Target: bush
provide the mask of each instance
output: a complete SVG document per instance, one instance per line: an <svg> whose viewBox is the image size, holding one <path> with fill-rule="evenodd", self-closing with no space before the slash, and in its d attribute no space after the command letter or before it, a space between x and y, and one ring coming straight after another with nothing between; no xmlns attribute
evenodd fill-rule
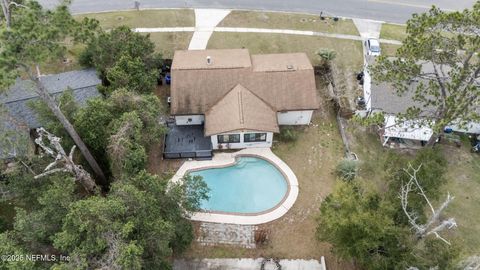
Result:
<svg viewBox="0 0 480 270"><path fill-rule="evenodd" d="M344 159L338 163L336 167L336 172L337 176L346 181L353 181L357 173L357 161L348 159Z"/></svg>
<svg viewBox="0 0 480 270"><path fill-rule="evenodd" d="M281 141L288 142L293 142L297 140L298 138L298 133L293 127L287 126L285 127L281 127L280 130L279 138Z"/></svg>
<svg viewBox="0 0 480 270"><path fill-rule="evenodd" d="M323 60L321 61L328 62L334 60L336 57L336 51L330 49L326 49L324 48L319 50L315 53Z"/></svg>

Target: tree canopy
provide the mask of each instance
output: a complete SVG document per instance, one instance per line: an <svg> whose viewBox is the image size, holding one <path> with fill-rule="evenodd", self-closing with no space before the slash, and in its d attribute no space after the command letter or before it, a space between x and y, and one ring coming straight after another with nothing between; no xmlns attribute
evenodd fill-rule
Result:
<svg viewBox="0 0 480 270"><path fill-rule="evenodd" d="M85 66L95 67L103 80L106 87L104 90L105 94L109 94L113 89L120 88L124 88L130 91L135 91L141 93L148 93L154 90L158 74L158 69L161 63L161 55L154 51L155 45L150 39L149 35L144 35L134 32L126 26L120 26L108 32L100 32L93 40L88 43L87 47L80 56L80 62Z"/></svg>
<svg viewBox="0 0 480 270"><path fill-rule="evenodd" d="M25 1L24 5L15 9L15 12L9 12L8 23L1 25L0 34L0 91L6 91L20 76L25 76L34 83L34 90L60 122L66 131L81 151L85 159L98 177L100 181L105 184L106 179L103 172L85 144L72 125L48 91L40 78L40 65L52 59L61 59L65 54L67 41L72 40L76 42L87 42L92 36L98 27L98 21L86 18L81 22L76 21L68 11L68 1L62 3L53 10L45 10L37 1ZM9 6L2 2L3 11Z"/></svg>
<svg viewBox="0 0 480 270"><path fill-rule="evenodd" d="M331 242L333 252L341 258L354 261L366 269L408 269L413 266L422 269L432 269L429 267L438 267L438 269L450 269L454 267L460 251L455 241L448 245L434 237L418 238L414 233L401 206L401 200L399 196L401 188L408 180L408 175L403 168L409 164L415 166L422 164L417 176L426 194L433 199L438 199L439 191L445 181L445 161L438 150L428 148L423 150L412 160L401 158L393 154L383 161L385 173L385 185L380 188L366 182L370 179L364 179L360 176L352 180L342 180L337 183L333 192L325 199L320 208L318 219L317 235L319 240ZM409 199L409 211L414 214L418 222L422 222L426 219L425 210L428 206L420 194L412 193Z"/></svg>
<svg viewBox="0 0 480 270"><path fill-rule="evenodd" d="M447 125L455 124L464 127L471 121L480 121L480 112L478 108L480 103L480 61L478 53L480 52L480 2L476 2L472 9L462 11L446 12L434 6L428 13L416 14L407 22L407 36L398 50L395 58L381 57L372 68L374 81L391 83L399 95L404 95L410 91L414 104L406 112L399 115L402 119L417 119L431 126L436 134L442 132ZM436 140L436 136L432 136L432 141Z"/></svg>
<svg viewBox="0 0 480 270"><path fill-rule="evenodd" d="M9 71L0 75L0 83L3 90L20 75L26 75L37 84L37 92L45 103L39 102L31 105L39 114L42 125L64 139L59 141L65 147L78 142L71 132L76 130L106 172L111 170L109 187L101 192L86 192L69 173L48 174L36 180L51 161L44 156L26 156L1 175L7 187L15 196L16 215L12 225L0 234L2 254L61 254L70 256L71 261L12 263L0 260L0 269L98 269L104 267L111 269L169 269L172 253L183 251L194 238L192 225L187 218L192 211L197 211L201 200L206 199L208 189L201 177L188 176L179 183L170 183L167 177L152 175L146 171L146 161L150 146L161 139L166 128L158 121L164 109L157 96L151 93L155 87L160 56L154 53L154 45L147 36L132 32L128 27L120 27L109 32L97 31L98 22L88 19L78 23L72 18L65 4L51 11L45 10L36 1L23 1L28 8L15 10L12 14L11 29L0 31L0 71ZM86 106L77 106L69 90L55 100L47 92L34 68L49 60L61 57L65 51L65 41L77 40L89 43L82 57L84 62L95 67L106 81L105 96L88 100ZM64 138L68 135L73 137L73 142Z"/></svg>

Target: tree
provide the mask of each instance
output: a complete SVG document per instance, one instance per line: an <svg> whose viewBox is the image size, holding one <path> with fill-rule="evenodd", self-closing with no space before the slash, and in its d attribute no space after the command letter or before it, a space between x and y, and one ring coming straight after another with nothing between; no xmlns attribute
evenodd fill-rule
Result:
<svg viewBox="0 0 480 270"><path fill-rule="evenodd" d="M54 239L55 247L71 255L73 259L64 267L95 269L106 267L124 269L168 269L168 260L174 250L182 250L189 244L193 237L192 225L184 218L188 214L187 209L192 210L206 194L206 189L197 189L201 184L201 179L197 178L169 187L168 181L142 171L129 178L123 178L113 183L110 193L105 197L96 196L74 203L64 220L62 231L55 235ZM196 192L184 192L187 190L196 190Z"/></svg>
<svg viewBox="0 0 480 270"><path fill-rule="evenodd" d="M80 166L74 163L73 156L76 146L72 147L68 155L60 143L61 139L48 132L42 128L37 129L38 136L35 140L35 143L47 154L56 159L46 167L43 173L37 175L33 178L38 179L55 173L64 172L72 174L77 182L83 186L87 192L92 193L98 191L97 187L94 181L91 177L89 173ZM48 138L48 144L43 141L44 137Z"/></svg>
<svg viewBox="0 0 480 270"><path fill-rule="evenodd" d="M23 0L18 1L2 0L0 2L0 6L2 7L3 15L3 16L5 20L6 27L7 29L11 27L11 18L12 8L14 7L18 7L29 8L24 5L22 5Z"/></svg>
<svg viewBox="0 0 480 270"><path fill-rule="evenodd" d="M471 10L465 10L461 12L445 12L434 6L428 13L416 14L407 22L407 37L397 51L397 58L393 59L382 56L371 69L373 77L376 81L391 83L399 95L411 94L416 105L408 108L406 112L399 115L401 119L415 119L433 128L434 134L430 140L429 145L433 144L447 125L454 124L465 127L470 121L480 121L480 115L477 109L480 99L480 62L477 55L480 50L480 2L477 2Z"/></svg>
<svg viewBox="0 0 480 270"><path fill-rule="evenodd" d="M26 75L35 85L34 90L50 109L63 126L78 147L93 170L102 181L106 180L101 169L80 137L73 126L60 109L44 85L39 74L39 66L47 60L61 57L66 51L65 40L70 39L77 41L86 41L91 35L91 31L98 27L98 22L87 19L80 23L73 19L65 4L61 4L53 11L44 11L38 2L28 0L24 8L18 9L11 16L10 27L0 32L0 89L7 89L22 74Z"/></svg>
<svg viewBox="0 0 480 270"><path fill-rule="evenodd" d="M457 224L454 218L442 218L442 213L453 200L455 198L448 194L446 199L439 208L435 209L429 199L419 182L417 174L420 171L421 165L417 168L415 168L410 165L407 169L403 169L410 179L407 183L402 186L400 194L402 209L407 217L409 222L419 239L432 235L436 236L439 239L450 245L450 242L441 236L440 237L440 232L447 229L451 229L457 226ZM424 199L430 210L431 214L425 224L418 224L417 214L410 212L408 206L410 193L414 191Z"/></svg>
<svg viewBox="0 0 480 270"><path fill-rule="evenodd" d="M128 63L131 60L140 60L147 67L147 75L158 69L160 62L161 56L154 53L155 45L150 39L150 35L144 35L133 32L128 26L120 26L108 32L100 32L96 38L89 42L87 47L80 56L80 61L83 66L95 67L107 86L109 83L108 75L109 69L112 69L122 57L128 57L124 60ZM116 76L111 79L123 79ZM145 89L140 90L145 91Z"/></svg>
<svg viewBox="0 0 480 270"><path fill-rule="evenodd" d="M144 62L139 57L133 58L127 54L123 54L113 67L107 70L107 78L110 83L109 89L115 89L122 88L139 93L151 93L155 87L157 82L158 70L154 69L149 69Z"/></svg>
<svg viewBox="0 0 480 270"><path fill-rule="evenodd" d="M145 149L141 144L141 140L142 122L135 111L123 114L119 120L116 120L112 123L114 134L110 136L109 143L107 149L111 168L113 175L117 178L124 177L128 177L136 174L144 168L147 160L147 157Z"/></svg>
<svg viewBox="0 0 480 270"><path fill-rule="evenodd" d="M130 142L136 145L135 149L139 151L144 151L137 145L141 145L146 150L152 144L158 142L161 138L165 131L165 127L158 122L162 110L162 106L158 98L154 94L142 95L122 89L117 89L110 94L106 99L98 98L87 101L87 105L79 109L74 118L75 126L106 171L112 167L111 161L106 154L110 143L110 137L118 131L118 119L121 119L123 114L128 113L135 112L137 117L141 120L141 124L135 126L141 129L140 135ZM137 154L142 154L138 151Z"/></svg>
<svg viewBox="0 0 480 270"><path fill-rule="evenodd" d="M447 166L447 162L443 156L441 151L435 148L425 148L418 152L413 160L404 158L398 155L391 153L385 160L384 170L387 174L386 181L388 188L386 194L396 210L395 217L395 222L409 227L410 222L406 217L402 207L401 202L398 198L399 192L405 184L411 180L410 176L405 172L405 168L411 166L415 168L419 168L416 173L418 182L421 186L427 197L436 201L440 199L441 187L445 184L447 180L445 176ZM414 192L409 195L409 201L408 210L415 213L419 222L427 222L427 217L424 210L427 205L426 201L421 194Z"/></svg>
<svg viewBox="0 0 480 270"><path fill-rule="evenodd" d="M5 232L0 234L0 254L4 255L17 255L19 256L27 254L27 253L15 240L11 233ZM31 261L27 260L17 260L17 259L10 261L1 259L0 262L0 268L4 269L21 270L34 269L35 263Z"/></svg>
<svg viewBox="0 0 480 270"><path fill-rule="evenodd" d="M37 116L38 116L38 120L42 127L59 137L62 138L62 144L66 149L70 149L74 144L71 138L66 131L63 126L58 120L51 110L46 105L42 100L36 100L28 103L28 105L31 109L35 111ZM60 95L54 97L60 109L69 121L75 126L74 117L78 110L79 106L76 102L74 98L73 91L67 90ZM75 127L76 131L78 129Z"/></svg>
<svg viewBox="0 0 480 270"><path fill-rule="evenodd" d="M336 255L345 259L354 259L368 269L385 269L389 266L397 265L407 260L409 244L405 233L406 229L395 226L392 216L393 210L387 201L383 200L379 195L362 187L355 182L341 182L337 184L332 194L327 197L321 206L318 221L317 234L320 240L327 241L333 245L333 250Z"/></svg>
<svg viewBox="0 0 480 270"><path fill-rule="evenodd" d="M336 57L336 51L329 49L321 49L316 52L316 53L325 63L329 63L329 62L334 60Z"/></svg>

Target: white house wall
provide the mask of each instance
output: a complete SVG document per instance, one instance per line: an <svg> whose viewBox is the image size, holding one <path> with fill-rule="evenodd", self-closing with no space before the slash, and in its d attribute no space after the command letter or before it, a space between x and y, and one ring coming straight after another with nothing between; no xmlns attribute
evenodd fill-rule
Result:
<svg viewBox="0 0 480 270"><path fill-rule="evenodd" d="M250 148L263 147L263 148L272 146L273 137L273 133L269 132L252 131L248 131L246 132L241 132L225 133L213 135L211 137L212 146L214 150L221 149L237 149ZM228 134L240 134L240 142L238 143L221 143L222 147L220 149L219 144L217 139L218 139L217 135L225 135ZM244 134L247 133L267 133L266 137L266 141L262 142L244 142Z"/></svg>
<svg viewBox="0 0 480 270"><path fill-rule="evenodd" d="M204 123L205 119L204 115L176 115L175 118L176 125L200 125Z"/></svg>
<svg viewBox="0 0 480 270"><path fill-rule="evenodd" d="M313 110L304 110L300 111L295 111L277 112L278 124L281 125L308 125L311 121Z"/></svg>

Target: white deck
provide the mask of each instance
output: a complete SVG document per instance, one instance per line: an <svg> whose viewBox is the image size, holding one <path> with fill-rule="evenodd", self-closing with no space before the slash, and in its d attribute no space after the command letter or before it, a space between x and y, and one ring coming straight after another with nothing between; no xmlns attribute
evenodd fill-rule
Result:
<svg viewBox="0 0 480 270"><path fill-rule="evenodd" d="M251 155L258 156L267 160L276 166L283 173L286 178L287 183L289 187L289 191L282 203L277 207L268 212L264 213L247 215L237 214L212 213L200 212L194 212L190 218L195 221L223 223L253 225L265 223L272 221L281 217L292 207L298 196L298 182L295 175L285 162L284 162L271 151L270 148L250 148L231 153L219 153L215 154L212 160L198 161L186 161L178 170L171 180L173 182L181 181L186 172L203 168L222 167L234 164L236 156L247 155Z"/></svg>

